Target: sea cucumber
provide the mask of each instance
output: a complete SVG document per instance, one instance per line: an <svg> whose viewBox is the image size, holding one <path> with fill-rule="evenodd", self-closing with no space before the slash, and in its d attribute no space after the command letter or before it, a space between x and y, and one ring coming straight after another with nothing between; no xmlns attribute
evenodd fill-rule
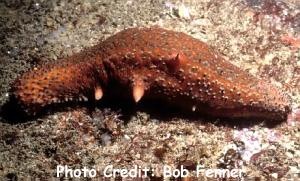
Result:
<svg viewBox="0 0 300 181"><path fill-rule="evenodd" d="M288 95L267 81L249 74L227 61L206 44L184 33L171 31L156 27L150 28L132 28L121 31L95 46L86 49L69 57L61 59L54 63L39 66L23 74L13 83L11 92L23 109L29 114L37 113L48 105L78 100L99 100L106 96L119 97L127 97L138 103L141 99L145 100L149 99L160 101L202 114L214 117L237 118L259 118L271 120L285 119L290 111L290 99Z"/></svg>

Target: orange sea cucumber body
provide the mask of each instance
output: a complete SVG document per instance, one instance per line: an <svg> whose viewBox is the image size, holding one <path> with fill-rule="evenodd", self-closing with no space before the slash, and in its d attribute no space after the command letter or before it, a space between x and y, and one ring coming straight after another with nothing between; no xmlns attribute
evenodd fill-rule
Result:
<svg viewBox="0 0 300 181"><path fill-rule="evenodd" d="M95 46L51 65L42 65L34 70L27 72L15 81L12 90L13 94L24 109L32 113L49 104L77 99L99 99L103 96L117 95L131 97L137 102L141 99L161 100L194 111L216 117L239 117L244 118L255 117L269 119L284 119L290 111L290 102L288 96L276 87L267 82L248 74L232 64L226 61L204 43L186 34L158 28L132 28L120 32Z"/></svg>

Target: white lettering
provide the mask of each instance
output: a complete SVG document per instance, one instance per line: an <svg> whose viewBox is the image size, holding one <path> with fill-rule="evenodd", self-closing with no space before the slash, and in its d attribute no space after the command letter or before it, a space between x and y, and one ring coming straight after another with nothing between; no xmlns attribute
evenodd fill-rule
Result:
<svg viewBox="0 0 300 181"><path fill-rule="evenodd" d="M204 165L197 165L196 170L196 177L199 177L201 173L202 176L203 175L205 170L203 166Z"/></svg>
<svg viewBox="0 0 300 181"><path fill-rule="evenodd" d="M241 178L242 176L242 174L241 169L232 169L230 173L230 176L234 178L239 178L237 177Z"/></svg>
<svg viewBox="0 0 300 181"><path fill-rule="evenodd" d="M72 179L73 176L72 169L69 169L67 165L66 164L64 170L65 168L65 175L66 179L68 176L69 174Z"/></svg>
<svg viewBox="0 0 300 181"><path fill-rule="evenodd" d="M93 178L96 177L97 174L96 169L91 169L89 172L89 176Z"/></svg>
<svg viewBox="0 0 300 181"><path fill-rule="evenodd" d="M189 171L183 167L183 165L180 166L180 169L175 169L171 170L173 169L169 166L165 165L163 168L163 173L164 177L176 177L174 178L183 177L188 177L189 173Z"/></svg>
<svg viewBox="0 0 300 181"><path fill-rule="evenodd" d="M104 177L112 177L112 173L113 167L112 165L109 165L105 167L104 172Z"/></svg>
<svg viewBox="0 0 300 181"><path fill-rule="evenodd" d="M64 171L64 166L60 165L57 166L56 177L60 177L60 173L61 175Z"/></svg>
<svg viewBox="0 0 300 181"><path fill-rule="evenodd" d="M119 171L117 172L120 172L120 176L123 178L124 177L128 177L128 170L126 169L115 169Z"/></svg>
<svg viewBox="0 0 300 181"><path fill-rule="evenodd" d="M171 171L171 167L169 166L164 166L163 169L163 173L164 177L171 177L172 175Z"/></svg>
<svg viewBox="0 0 300 181"><path fill-rule="evenodd" d="M79 178L81 175L81 170L79 169L75 169L73 172L74 177Z"/></svg>
<svg viewBox="0 0 300 181"><path fill-rule="evenodd" d="M127 177L135 178L140 177L147 177L147 175L150 170L149 168L143 168L139 167L136 165L131 169L121 169L115 168L111 165L107 166L106 166L103 172L105 178L106 177L111 177L116 178L118 176L126 178Z"/></svg>
<svg viewBox="0 0 300 181"><path fill-rule="evenodd" d="M213 169L209 169L205 171L205 176L210 178L213 177L214 173L214 170Z"/></svg>
<svg viewBox="0 0 300 181"><path fill-rule="evenodd" d="M134 169L130 169L128 173L128 176L132 178L137 177L142 174L138 174L138 169L136 164L134 167Z"/></svg>
<svg viewBox="0 0 300 181"><path fill-rule="evenodd" d="M62 175L67 178L67 177L74 178L72 177L80 178L83 174L83 177L96 177L97 171L96 173L96 169L89 169L86 167L85 167L82 169L74 169L74 170L70 168L69 169L67 165L61 166L63 165L58 165L56 171L56 176L59 177Z"/></svg>

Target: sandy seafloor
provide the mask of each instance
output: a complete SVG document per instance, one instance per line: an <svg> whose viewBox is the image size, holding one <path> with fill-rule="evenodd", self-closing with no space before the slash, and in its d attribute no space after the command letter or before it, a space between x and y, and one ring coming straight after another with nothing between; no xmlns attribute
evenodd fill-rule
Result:
<svg viewBox="0 0 300 181"><path fill-rule="evenodd" d="M156 25L168 29L184 32L209 44L218 51L229 61L256 76L265 78L283 89L291 96L294 111L288 120L270 127L263 122L245 124L243 120L237 120L229 125L225 120L206 120L200 116L195 119L137 107L128 113L119 105L114 106L98 104L92 111L85 106L69 108L47 114L27 121L4 118L4 114L16 114L15 112L1 113L0 132L0 180L22 180L32 178L40 178L44 180L55 177L55 169L58 164L67 165L71 168L95 167L99 170L98 177L106 166L111 165L117 168L131 168L135 165L156 169L155 176L149 179L154 180L160 177L162 166L167 165L176 168L182 165L191 171L199 164L206 168L238 168L242 169L244 179L269 179L300 180L300 125L298 108L300 104L300 0L281 1L265 0L188 0L184 1L158 0L147 1L139 0L55 0L51 1L39 0L1 0L0 5L0 97L1 108L9 100L9 87L13 80L23 72L35 66L67 56L93 45L121 30L131 27Z"/></svg>

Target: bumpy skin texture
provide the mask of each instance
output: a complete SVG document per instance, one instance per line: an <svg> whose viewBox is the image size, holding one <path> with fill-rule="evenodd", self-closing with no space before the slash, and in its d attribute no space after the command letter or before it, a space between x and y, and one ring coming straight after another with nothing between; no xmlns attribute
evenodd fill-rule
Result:
<svg viewBox="0 0 300 181"><path fill-rule="evenodd" d="M161 100L189 110L195 111L215 117L242 118L285 119L290 110L290 99L282 91L265 81L248 74L232 64L226 61L204 43L186 34L158 28L132 28L120 32L97 45L70 57L63 59L52 65L43 65L22 75L13 85L12 91L19 104L30 114L38 111L45 106L54 103L80 99L95 99L95 91L100 89L104 96L114 95L130 97L137 102L141 99ZM97 99L102 98L98 94Z"/></svg>

